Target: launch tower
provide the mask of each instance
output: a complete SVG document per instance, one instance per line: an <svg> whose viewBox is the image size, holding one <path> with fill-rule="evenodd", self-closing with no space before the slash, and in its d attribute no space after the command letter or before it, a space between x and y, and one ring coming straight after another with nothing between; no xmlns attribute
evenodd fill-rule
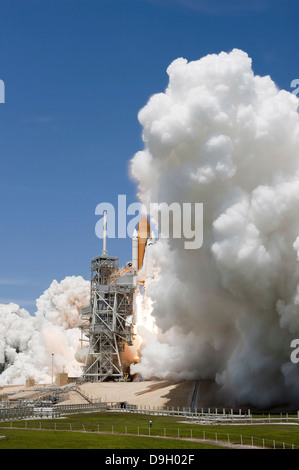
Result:
<svg viewBox="0 0 299 470"><path fill-rule="evenodd" d="M144 285L146 279L151 277L151 263L149 257L149 247L154 243L154 238L150 234L150 226L146 216L142 217L138 225L138 230L134 232L132 239L132 261L123 268L119 268L119 259L109 257L106 247L106 213L104 212L103 248L102 255L91 260L91 280L90 305L81 309L81 318L82 342L88 341L88 351L80 380L97 382L108 381L125 380L127 375L123 365L122 354L127 346L133 345L135 320L135 302L139 287Z"/></svg>
<svg viewBox="0 0 299 470"><path fill-rule="evenodd" d="M133 309L135 285L135 272L130 262L120 271L118 258L109 257L107 253L105 232L106 226L106 216L104 212L104 238L102 255L91 260L91 288L90 305L81 310L82 328L83 334L89 338L88 352L84 366L82 379L88 381L124 380L125 376L120 355L124 350L126 345L132 346L134 322L134 313Z"/></svg>

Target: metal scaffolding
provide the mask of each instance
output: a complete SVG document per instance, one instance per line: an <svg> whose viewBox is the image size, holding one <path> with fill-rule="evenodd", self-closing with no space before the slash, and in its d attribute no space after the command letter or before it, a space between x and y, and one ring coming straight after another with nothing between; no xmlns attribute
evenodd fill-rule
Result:
<svg viewBox="0 0 299 470"><path fill-rule="evenodd" d="M124 270L119 270L119 259L106 256L107 250L103 250L102 255L93 259L91 263L91 298L90 305L82 309L81 313L82 323L81 327L83 335L89 338L88 352L83 371L82 379L88 381L125 380L125 372L122 364L121 355L127 345L132 345L133 337L134 316L133 307L135 287L135 272L130 265Z"/></svg>

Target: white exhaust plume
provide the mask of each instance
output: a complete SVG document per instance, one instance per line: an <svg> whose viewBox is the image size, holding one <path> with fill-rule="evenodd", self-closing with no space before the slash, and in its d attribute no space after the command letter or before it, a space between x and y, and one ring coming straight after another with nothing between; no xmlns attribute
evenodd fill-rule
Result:
<svg viewBox="0 0 299 470"><path fill-rule="evenodd" d="M169 85L165 92L154 95L139 114L145 148L134 156L131 163L132 175L139 183L139 198L147 207L154 202L203 203L203 246L197 250L185 250L180 239L159 240L152 249L160 278L147 288L159 333L144 335L141 362L130 369L146 378L155 377L181 379L214 378L232 403L266 406L299 402L299 366L290 362L290 341L299 336L299 139L298 100L295 95L278 88L269 76L261 77L253 73L251 60L244 51L235 51L208 56L190 63L180 57L168 67Z"/></svg>
<svg viewBox="0 0 299 470"><path fill-rule="evenodd" d="M24 384L27 378L33 379L38 383L52 383L52 367L54 376L64 371L71 376L77 377L81 375L81 364L77 361L79 357L80 339L81 333L78 327L80 320L80 309L89 304L90 292L90 283L81 277L67 277L59 283L54 280L51 285L36 302L37 311L33 317L24 309L13 303L0 305L0 366L5 364L5 368L0 377L0 385Z"/></svg>

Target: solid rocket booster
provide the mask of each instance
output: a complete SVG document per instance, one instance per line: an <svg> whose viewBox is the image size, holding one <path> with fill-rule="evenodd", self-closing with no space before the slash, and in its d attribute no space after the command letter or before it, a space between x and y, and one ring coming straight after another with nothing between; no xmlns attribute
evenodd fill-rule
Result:
<svg viewBox="0 0 299 470"><path fill-rule="evenodd" d="M137 271L138 269L138 234L136 229L135 228L132 238L132 265L133 269Z"/></svg>
<svg viewBox="0 0 299 470"><path fill-rule="evenodd" d="M150 224L146 216L143 216L139 222L137 231L138 237L138 264L137 268L138 270L142 267L145 249L147 241L147 240L150 236Z"/></svg>

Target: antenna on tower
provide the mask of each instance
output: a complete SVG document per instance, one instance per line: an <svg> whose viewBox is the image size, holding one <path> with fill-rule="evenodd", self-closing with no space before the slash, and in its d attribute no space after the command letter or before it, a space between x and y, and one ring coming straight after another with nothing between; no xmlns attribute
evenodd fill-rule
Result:
<svg viewBox="0 0 299 470"><path fill-rule="evenodd" d="M103 226L103 245L102 256L107 256L108 254L106 247L107 229L107 211L104 211Z"/></svg>

